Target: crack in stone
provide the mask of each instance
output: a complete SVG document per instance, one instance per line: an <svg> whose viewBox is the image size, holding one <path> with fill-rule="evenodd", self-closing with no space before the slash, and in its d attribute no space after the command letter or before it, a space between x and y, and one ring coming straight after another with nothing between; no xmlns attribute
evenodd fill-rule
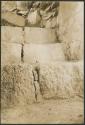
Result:
<svg viewBox="0 0 85 125"><path fill-rule="evenodd" d="M21 45L21 62L24 62L24 46L25 40L24 42L25 38L24 40L25 32L25 27L22 27L23 37L23 41Z"/></svg>
<svg viewBox="0 0 85 125"><path fill-rule="evenodd" d="M40 69L38 64L36 67L35 65L33 72L32 70L33 76L33 83L35 90L35 98L37 102L38 100L38 96L41 96L42 94L42 92L40 84Z"/></svg>
<svg viewBox="0 0 85 125"><path fill-rule="evenodd" d="M21 53L21 62L24 62L24 48L23 50L24 44L22 44Z"/></svg>

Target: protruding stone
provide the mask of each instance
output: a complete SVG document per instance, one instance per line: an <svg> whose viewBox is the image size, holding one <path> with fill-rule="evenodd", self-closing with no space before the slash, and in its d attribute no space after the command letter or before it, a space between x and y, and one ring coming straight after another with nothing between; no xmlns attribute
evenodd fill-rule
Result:
<svg viewBox="0 0 85 125"><path fill-rule="evenodd" d="M25 21L24 17L23 17L11 12L5 12L3 13L2 14L2 19L7 21L7 22L16 26L25 26Z"/></svg>
<svg viewBox="0 0 85 125"><path fill-rule="evenodd" d="M16 1L1 1L1 7L2 11L11 11L15 10L17 6L16 5Z"/></svg>

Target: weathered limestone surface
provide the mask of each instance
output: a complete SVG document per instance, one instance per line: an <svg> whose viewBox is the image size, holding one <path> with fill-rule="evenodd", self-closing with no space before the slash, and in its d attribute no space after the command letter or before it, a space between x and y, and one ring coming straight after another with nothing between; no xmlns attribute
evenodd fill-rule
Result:
<svg viewBox="0 0 85 125"><path fill-rule="evenodd" d="M81 61L79 62L56 62L50 63L40 64L40 84L42 92L43 97L47 99L52 98L65 98L74 97L75 95L82 96L83 96L84 92L83 89L84 89L83 85L84 75L83 66L83 62Z"/></svg>
<svg viewBox="0 0 85 125"><path fill-rule="evenodd" d="M21 26L21 27L25 26L25 21L24 17L21 16L16 14L17 13L9 12L6 12L2 13L2 20L4 20L11 24L13 24L15 26Z"/></svg>
<svg viewBox="0 0 85 125"><path fill-rule="evenodd" d="M57 43L55 44L25 44L24 47L24 62L27 63L32 63L33 61L33 63L37 61L40 62L44 62L59 61L65 61L65 57L63 51L62 44L61 43Z"/></svg>
<svg viewBox="0 0 85 125"><path fill-rule="evenodd" d="M25 42L28 43L53 43L57 42L55 30L54 29L46 28L37 28L25 27Z"/></svg>
<svg viewBox="0 0 85 125"><path fill-rule="evenodd" d="M26 105L34 102L39 100L40 101L43 99L47 99L56 98L54 99L61 98L66 98L78 96L84 97L84 86L83 82L84 78L83 63L82 61L79 62L61 62L39 63L35 65L25 64L9 65L5 65L1 70L1 98L2 108L7 107L18 105ZM37 74L33 75L33 72L37 71L38 70Z"/></svg>
<svg viewBox="0 0 85 125"><path fill-rule="evenodd" d="M2 40L1 47L1 65L3 68L3 65L16 63L20 63L21 61L21 45L19 44L11 43L3 42Z"/></svg>
<svg viewBox="0 0 85 125"><path fill-rule="evenodd" d="M71 41L73 42L68 42L65 44L63 44L63 48L66 59L67 60L83 60L84 58L84 41L80 42L81 41Z"/></svg>
<svg viewBox="0 0 85 125"><path fill-rule="evenodd" d="M7 108L11 106L18 105L24 105L29 103L29 104L35 101L35 91L33 83L32 67L32 66L28 64L29 65L25 65L20 64L16 65L6 65L2 68L1 75L1 98L2 108L7 107Z"/></svg>
<svg viewBox="0 0 85 125"><path fill-rule="evenodd" d="M84 40L84 3L82 2L60 2L58 20L59 18L59 26L60 38L65 45L65 52L68 60L74 60L79 59L77 60L82 59L83 59L83 55L84 47L83 48Z"/></svg>
<svg viewBox="0 0 85 125"><path fill-rule="evenodd" d="M2 26L1 29L1 41L3 45L3 42L7 42L6 44L10 43L8 42L14 43L23 43L24 40L22 28L18 27Z"/></svg>

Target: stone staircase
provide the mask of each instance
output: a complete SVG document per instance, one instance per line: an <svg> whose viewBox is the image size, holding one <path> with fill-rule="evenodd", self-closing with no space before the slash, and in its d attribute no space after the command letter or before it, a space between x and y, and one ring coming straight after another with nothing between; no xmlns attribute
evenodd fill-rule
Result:
<svg viewBox="0 0 85 125"><path fill-rule="evenodd" d="M16 4L16 2L12 3L11 1L7 3L3 2L2 13L1 39L1 100L2 108L7 108L12 106L25 105L36 102L40 102L49 99L57 99L62 98L60 99L74 98L75 96L79 96L83 98L84 92L84 87L83 80L84 82L83 61L83 19L82 4L78 3L78 8L76 3L60 2L60 8L58 18L53 16L52 20L48 19L46 22L46 19L58 13L57 3L50 3L45 10L46 12L39 10L42 15L42 20L39 25L34 27L30 27L29 20L28 21L28 25L26 25L26 19L25 14L30 10L30 3L28 4L29 8L27 8L27 3L25 6L27 10L23 10L21 2ZM64 39L60 41L57 40L58 32L55 31L59 30L57 28L58 19L59 20L60 32L60 37ZM54 7L55 13L53 11L48 13L47 8L49 11L49 6ZM34 8L38 5L36 2L32 4ZM81 10L78 14L76 17L76 11ZM35 18L38 14L39 13L35 13ZM43 25L44 28L41 28L41 24ZM74 12L75 16L71 16ZM22 16L19 15L20 12ZM65 27L67 29L65 32ZM77 6L77 10L75 9ZM32 17L30 17L32 21ZM74 23L71 22L74 21ZM28 16L29 18L29 13Z"/></svg>
<svg viewBox="0 0 85 125"><path fill-rule="evenodd" d="M64 99L77 96L78 95L82 97L83 95L83 62L82 60L78 61L67 61L65 56L63 47L63 43L59 43L56 39L55 30L51 29L42 28L24 27L24 29L19 27L2 26L1 47L1 85L2 107L9 107L12 105L24 105L29 104L35 102L40 102L45 99L49 99L53 98L57 99L60 98Z"/></svg>

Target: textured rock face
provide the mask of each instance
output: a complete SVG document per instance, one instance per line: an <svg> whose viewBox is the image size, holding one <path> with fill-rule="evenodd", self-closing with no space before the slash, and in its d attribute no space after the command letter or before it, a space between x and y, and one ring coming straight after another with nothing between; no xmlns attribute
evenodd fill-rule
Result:
<svg viewBox="0 0 85 125"><path fill-rule="evenodd" d="M24 24L24 20L26 21L25 26L39 27L54 28L56 27L57 29L58 24L57 19L59 8L59 2L57 1L44 1L46 2L42 1L8 1L4 2L3 0L2 5L2 12L3 12L5 11L5 15L4 13L2 13L2 16L4 16L4 19L9 22L9 23L4 22L4 24L2 20L2 25L11 25L10 23L12 23L14 25L19 26L23 26ZM11 11L9 12L11 13L6 13L6 11ZM22 18L19 16L20 14L22 17ZM16 19L15 21L13 20ZM14 11L14 15L13 13Z"/></svg>
<svg viewBox="0 0 85 125"><path fill-rule="evenodd" d="M15 9L16 9L17 5L16 7L16 2L14 1L5 1L1 3L2 11L11 11Z"/></svg>
<svg viewBox="0 0 85 125"><path fill-rule="evenodd" d="M72 62L74 63L70 62L69 63L67 62L56 62L54 63L40 64L40 84L42 91L42 93L43 97L47 99L52 98L64 98L75 97L73 96L78 95L83 96L84 92L83 94L83 78L84 80L83 73L84 75L83 68L83 62Z"/></svg>
<svg viewBox="0 0 85 125"><path fill-rule="evenodd" d="M44 28L32 28L28 27L30 28L26 27L25 28L25 42L28 43L42 43L40 44L47 43L53 43L57 42L56 35L56 33L54 29L52 29L46 28L48 29Z"/></svg>
<svg viewBox="0 0 85 125"><path fill-rule="evenodd" d="M1 97L2 101L1 99L2 104L2 108L4 107L8 107L16 105L19 105L17 104L21 105L29 103L33 103L31 102L35 101L35 91L33 83L32 67L31 65L24 65L18 64L20 65L7 65L2 68L1 75L2 76L1 79L1 93L2 99Z"/></svg>
<svg viewBox="0 0 85 125"><path fill-rule="evenodd" d="M83 2L61 2L60 5L59 16L58 14L59 24L60 36L65 45L65 52L68 60L74 60L78 59L78 60L83 58L84 46L83 48L84 40L84 32L83 34L84 28L84 6Z"/></svg>
<svg viewBox="0 0 85 125"><path fill-rule="evenodd" d="M38 63L35 65L26 64L10 65L5 65L1 70L1 98L2 108L7 107L18 105L26 105L30 103L32 103L36 101L40 101L43 99L47 99L56 98L54 99L63 98L63 99L66 98L77 96L75 95L83 97L84 95L84 86L83 82L84 78L83 66L83 62L81 61L79 62L61 62L43 63Z"/></svg>
<svg viewBox="0 0 85 125"><path fill-rule="evenodd" d="M23 10L21 11L26 10L28 9L28 1L16 1L17 9L19 10Z"/></svg>
<svg viewBox="0 0 85 125"><path fill-rule="evenodd" d="M3 45L3 42L7 42L6 44L10 43L8 42L14 43L23 43L24 39L23 41L23 33L22 28L17 27L3 26L1 28L1 41Z"/></svg>
<svg viewBox="0 0 85 125"><path fill-rule="evenodd" d="M45 62L60 61L65 61L65 58L63 50L62 45L61 43L57 43L55 44L25 44L24 47L24 62L28 63L32 63L37 61L40 62Z"/></svg>
<svg viewBox="0 0 85 125"><path fill-rule="evenodd" d="M83 60L84 58L84 41L80 42L81 41L73 41L69 43L69 42L63 44L64 53L66 58L66 60Z"/></svg>
<svg viewBox="0 0 85 125"><path fill-rule="evenodd" d="M4 43L1 43L1 64L2 66L8 64L20 63L21 61L21 45L19 44L9 43L1 41Z"/></svg>

